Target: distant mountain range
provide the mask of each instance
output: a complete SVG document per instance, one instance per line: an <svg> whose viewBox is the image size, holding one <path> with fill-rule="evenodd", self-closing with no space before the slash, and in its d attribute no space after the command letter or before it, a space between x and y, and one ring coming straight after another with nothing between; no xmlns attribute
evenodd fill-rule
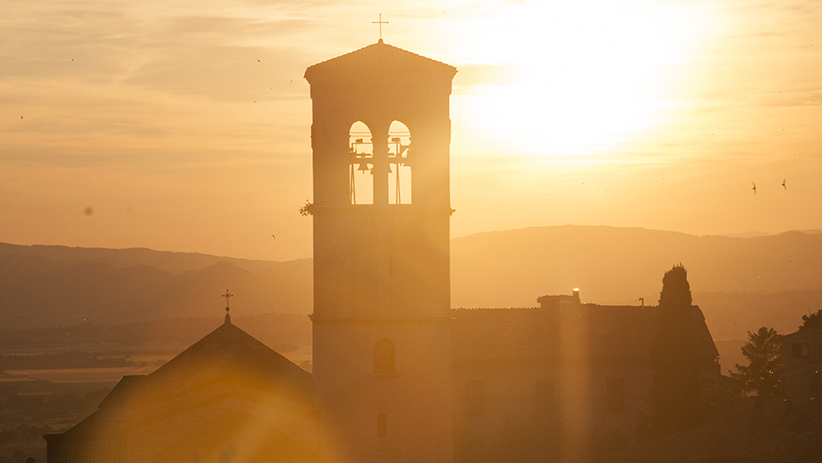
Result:
<svg viewBox="0 0 822 463"><path fill-rule="evenodd" d="M457 307L489 307L536 306L536 297L547 294L569 294L574 287L580 288L583 302L614 304L656 304L664 271L681 262L687 269L695 303L700 304L716 339L739 339L762 325L775 326L779 332L792 332L801 322L801 315L822 308L822 234L813 231L749 237L699 236L648 229L583 226L556 226L481 233L451 240L452 306ZM277 312L307 314L312 311L312 260L306 259L284 262L236 259L193 253L160 252L147 249L112 249L0 244L0 327L17 328L80 323L84 318L104 323L133 322L160 318L215 316L225 305L219 297L228 287L235 296L230 300L235 313Z"/></svg>
<svg viewBox="0 0 822 463"><path fill-rule="evenodd" d="M308 314L312 310L312 260L306 259L284 262L256 261L189 253L162 252L145 249L72 248L63 246L24 246L0 244L0 326L8 328L27 328L81 323L85 319L101 323L134 322L163 318L222 316L226 301L219 298L229 288L233 296L231 304L237 314L268 312Z"/></svg>

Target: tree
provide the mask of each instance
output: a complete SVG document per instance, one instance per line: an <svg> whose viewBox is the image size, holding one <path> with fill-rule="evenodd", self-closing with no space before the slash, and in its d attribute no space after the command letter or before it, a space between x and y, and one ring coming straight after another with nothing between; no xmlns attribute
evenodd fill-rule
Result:
<svg viewBox="0 0 822 463"><path fill-rule="evenodd" d="M803 324L799 328L800 330L812 327L822 326L822 308L816 312L812 314L802 316Z"/></svg>
<svg viewBox="0 0 822 463"><path fill-rule="evenodd" d="M651 419L657 432L664 435L699 424L701 418L699 379L699 367L696 352L695 333L692 310L692 299L686 270L680 263L665 273L657 311L658 329L651 346L651 364L654 386L652 401L653 405Z"/></svg>
<svg viewBox="0 0 822 463"><path fill-rule="evenodd" d="M774 397L779 394L779 380L777 370L780 365L781 336L772 328L768 328L763 326L755 333L748 332L748 340L741 349L743 354L749 361L749 366L735 365L737 372L731 372L732 377L744 381L746 392L756 391L758 396L764 399Z"/></svg>

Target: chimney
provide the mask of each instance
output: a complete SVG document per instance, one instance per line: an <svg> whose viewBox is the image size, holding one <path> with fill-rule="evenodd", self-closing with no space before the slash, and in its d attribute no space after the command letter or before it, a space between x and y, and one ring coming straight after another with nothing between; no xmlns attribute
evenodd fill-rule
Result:
<svg viewBox="0 0 822 463"><path fill-rule="evenodd" d="M580 303L580 299L579 288L574 288L573 291L573 297L577 303Z"/></svg>

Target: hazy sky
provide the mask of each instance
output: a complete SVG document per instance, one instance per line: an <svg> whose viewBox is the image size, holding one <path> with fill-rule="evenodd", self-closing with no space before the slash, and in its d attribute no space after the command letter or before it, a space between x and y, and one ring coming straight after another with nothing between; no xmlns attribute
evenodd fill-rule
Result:
<svg viewBox="0 0 822 463"><path fill-rule="evenodd" d="M298 209L311 195L310 100L305 67L373 43L378 39L377 14L383 13L385 42L457 66L452 103L452 236L482 231L560 224L631 226L707 234L822 228L822 2L815 0L636 1L632 0L520 1L215 1L3 0L0 14L0 242L149 248L276 260L311 256L311 219L299 216Z"/></svg>

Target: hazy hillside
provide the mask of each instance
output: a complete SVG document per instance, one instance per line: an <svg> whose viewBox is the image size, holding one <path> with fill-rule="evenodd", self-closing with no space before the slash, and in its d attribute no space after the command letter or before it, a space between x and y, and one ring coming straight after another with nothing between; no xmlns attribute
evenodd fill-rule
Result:
<svg viewBox="0 0 822 463"><path fill-rule="evenodd" d="M279 269L285 266L290 266L292 262L276 262L270 261L241 259L196 253L157 251L145 248L114 249L100 248L85 248L62 246L40 245L24 246L4 243L0 243L0 255L16 255L26 257L39 257L46 258L52 265L63 267L85 262L94 262L103 263L120 268L142 265L149 266L174 274L192 270L202 269L220 262L227 262L249 271L257 273L262 273ZM46 260L40 259L40 263L47 264Z"/></svg>
<svg viewBox="0 0 822 463"><path fill-rule="evenodd" d="M631 228L576 226L558 226L484 233L453 239L451 243L452 301L455 306L535 306L537 296L548 294L567 294L575 287L580 287L583 300L604 303L636 303L644 296L646 303L656 304L664 272L680 261L687 269L690 283L694 293L739 291L768 293L792 290L814 290L822 288L822 235L791 232L773 236L745 238L710 236L699 237L680 233Z"/></svg>
<svg viewBox="0 0 822 463"><path fill-rule="evenodd" d="M793 332L801 322L801 315L822 308L822 234L790 232L772 236L748 237L695 236L680 233L631 228L576 226L558 226L483 233L454 239L451 243L452 305L466 307L535 306L537 296L548 294L569 294L574 287L580 288L582 301L606 304L638 304L640 296L649 304L657 304L663 273L680 261L687 269L695 303L701 306L715 339L743 339L748 331L764 325L773 326L781 333Z"/></svg>
<svg viewBox="0 0 822 463"><path fill-rule="evenodd" d="M664 272L679 261L688 269L695 302L701 306L716 339L742 339L747 331L763 325L774 326L781 332L792 332L801 322L801 315L822 308L822 233L789 232L780 235L749 237L696 236L679 233L632 228L558 226L482 233L451 240L452 306L457 307L536 306L536 298L545 294L566 294L579 286L583 301L607 304L637 304L642 296L647 304L656 304ZM283 262L255 261L188 253L159 252L146 249L89 249L54 246L0 245L0 327L16 328L79 323L86 317L100 323L144 321L159 318L215 316L221 312L224 302L218 297L228 287L235 296L231 302L237 314L267 312L310 313L312 309L311 259Z"/></svg>
<svg viewBox="0 0 822 463"><path fill-rule="evenodd" d="M100 323L126 323L162 318L221 316L226 302L219 297L228 287L235 296L231 301L237 315L270 312L308 314L312 309L312 267L309 259L286 262L247 261L195 254L160 252L143 249L115 250L36 246L0 245L0 327L13 329L75 324L87 319Z"/></svg>

